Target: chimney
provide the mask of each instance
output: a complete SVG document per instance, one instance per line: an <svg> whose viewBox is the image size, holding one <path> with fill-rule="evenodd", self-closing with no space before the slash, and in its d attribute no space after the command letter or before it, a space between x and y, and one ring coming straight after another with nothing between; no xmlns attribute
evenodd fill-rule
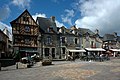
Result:
<svg viewBox="0 0 120 80"><path fill-rule="evenodd" d="M99 34L99 30L97 28L95 31L95 34Z"/></svg>
<svg viewBox="0 0 120 80"><path fill-rule="evenodd" d="M117 36L117 32L113 32L113 34L116 38Z"/></svg>
<svg viewBox="0 0 120 80"><path fill-rule="evenodd" d="M51 16L51 21L54 22L55 22L55 16Z"/></svg>

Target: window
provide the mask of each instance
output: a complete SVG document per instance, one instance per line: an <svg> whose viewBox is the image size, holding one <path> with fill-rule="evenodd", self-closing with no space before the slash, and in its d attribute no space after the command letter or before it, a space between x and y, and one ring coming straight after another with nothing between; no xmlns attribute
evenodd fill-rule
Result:
<svg viewBox="0 0 120 80"><path fill-rule="evenodd" d="M91 42L91 46L93 49L94 46L94 42L92 40Z"/></svg>
<svg viewBox="0 0 120 80"><path fill-rule="evenodd" d="M71 34L73 30L70 30Z"/></svg>
<svg viewBox="0 0 120 80"><path fill-rule="evenodd" d="M48 27L47 30L49 32L50 32L54 29L49 27Z"/></svg>
<svg viewBox="0 0 120 80"><path fill-rule="evenodd" d="M52 58L55 58L55 48L52 48Z"/></svg>
<svg viewBox="0 0 120 80"><path fill-rule="evenodd" d="M65 43L65 37L61 37L60 40L62 43Z"/></svg>
<svg viewBox="0 0 120 80"><path fill-rule="evenodd" d="M15 38L13 43L18 43L19 40L16 38Z"/></svg>
<svg viewBox="0 0 120 80"><path fill-rule="evenodd" d="M48 26L47 31L50 32L50 28Z"/></svg>
<svg viewBox="0 0 120 80"><path fill-rule="evenodd" d="M62 33L65 34L65 30L63 29L62 28Z"/></svg>
<svg viewBox="0 0 120 80"><path fill-rule="evenodd" d="M26 32L30 32L30 27L29 26L25 26L25 30Z"/></svg>
<svg viewBox="0 0 120 80"><path fill-rule="evenodd" d="M29 22L29 17L23 17L23 21L28 22Z"/></svg>
<svg viewBox="0 0 120 80"><path fill-rule="evenodd" d="M49 48L45 48L44 50L45 54L45 56L49 56Z"/></svg>
<svg viewBox="0 0 120 80"><path fill-rule="evenodd" d="M47 43L50 44L51 42L51 37L49 35L47 38Z"/></svg>
<svg viewBox="0 0 120 80"><path fill-rule="evenodd" d="M77 31L76 33L75 31L75 35L78 35Z"/></svg>
<svg viewBox="0 0 120 80"><path fill-rule="evenodd" d="M25 44L30 44L30 39L28 38L25 39Z"/></svg>
<svg viewBox="0 0 120 80"><path fill-rule="evenodd" d="M75 38L75 44L77 44L77 38Z"/></svg>
<svg viewBox="0 0 120 80"><path fill-rule="evenodd" d="M86 39L86 41L89 41L89 36L87 34Z"/></svg>
<svg viewBox="0 0 120 80"><path fill-rule="evenodd" d="M65 48L62 48L62 53L65 54Z"/></svg>

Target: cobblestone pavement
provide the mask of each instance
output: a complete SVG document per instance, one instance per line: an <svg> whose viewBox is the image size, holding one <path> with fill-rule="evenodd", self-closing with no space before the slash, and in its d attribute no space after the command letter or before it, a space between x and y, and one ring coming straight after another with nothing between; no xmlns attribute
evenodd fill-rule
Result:
<svg viewBox="0 0 120 80"><path fill-rule="evenodd" d="M55 61L54 60L53 65L47 66L41 66L41 62L37 63L36 65L31 68L21 69L15 69L15 65L13 66L2 68L2 71L0 71L0 80L120 80L120 59L111 59L113 60L102 62L85 62L78 60L74 62L68 61Z"/></svg>

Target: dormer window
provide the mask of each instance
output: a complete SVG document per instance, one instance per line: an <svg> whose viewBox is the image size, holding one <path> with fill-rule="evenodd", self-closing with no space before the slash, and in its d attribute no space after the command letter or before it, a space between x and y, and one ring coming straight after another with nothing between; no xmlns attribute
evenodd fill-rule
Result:
<svg viewBox="0 0 120 80"><path fill-rule="evenodd" d="M75 31L75 35L78 35L77 31L76 33Z"/></svg>
<svg viewBox="0 0 120 80"><path fill-rule="evenodd" d="M25 32L30 32L30 27L29 26L25 26Z"/></svg>
<svg viewBox="0 0 120 80"><path fill-rule="evenodd" d="M70 30L71 34L73 31L74 30Z"/></svg>
<svg viewBox="0 0 120 80"><path fill-rule="evenodd" d="M47 29L48 32L52 32L53 30L53 28L49 27Z"/></svg>
<svg viewBox="0 0 120 80"><path fill-rule="evenodd" d="M48 26L47 31L50 32L50 28Z"/></svg>
<svg viewBox="0 0 120 80"><path fill-rule="evenodd" d="M67 42L66 41L66 38L64 37L60 37L60 41L63 43Z"/></svg>
<svg viewBox="0 0 120 80"><path fill-rule="evenodd" d="M65 33L65 31L66 30L62 29L62 33Z"/></svg>
<svg viewBox="0 0 120 80"><path fill-rule="evenodd" d="M86 36L86 41L89 41L89 36Z"/></svg>

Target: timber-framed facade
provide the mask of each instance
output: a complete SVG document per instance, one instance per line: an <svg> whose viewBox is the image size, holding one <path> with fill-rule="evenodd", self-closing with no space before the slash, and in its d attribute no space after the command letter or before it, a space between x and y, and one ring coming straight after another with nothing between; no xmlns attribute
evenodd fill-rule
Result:
<svg viewBox="0 0 120 80"><path fill-rule="evenodd" d="M35 53L37 53L38 44L37 43L37 38L39 34L38 27L37 23L35 21L27 10L25 10L20 16L11 22L10 23L12 27L13 41L14 52L20 53L20 57L22 57L26 56L26 53L31 55Z"/></svg>

